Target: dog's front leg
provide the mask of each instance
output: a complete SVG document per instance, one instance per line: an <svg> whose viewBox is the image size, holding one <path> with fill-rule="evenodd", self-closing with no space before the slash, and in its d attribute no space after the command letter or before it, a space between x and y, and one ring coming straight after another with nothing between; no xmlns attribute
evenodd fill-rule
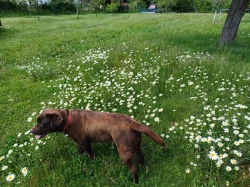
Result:
<svg viewBox="0 0 250 187"><path fill-rule="evenodd" d="M90 143L84 142L85 143L78 144L78 149L80 153L86 153L90 158L95 159L95 156L93 152L92 153L92 148Z"/></svg>
<svg viewBox="0 0 250 187"><path fill-rule="evenodd" d="M79 154L86 154L84 150L82 149L80 145L76 146L78 147L78 150Z"/></svg>

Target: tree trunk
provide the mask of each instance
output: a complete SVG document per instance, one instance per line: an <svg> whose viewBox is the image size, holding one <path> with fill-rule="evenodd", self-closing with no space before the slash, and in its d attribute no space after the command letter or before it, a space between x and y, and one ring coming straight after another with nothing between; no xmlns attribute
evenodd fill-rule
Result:
<svg viewBox="0 0 250 187"><path fill-rule="evenodd" d="M36 11L38 20L40 20L39 9L39 0L37 0L36 5Z"/></svg>
<svg viewBox="0 0 250 187"><path fill-rule="evenodd" d="M223 28L221 33L220 42L222 44L233 44L236 37L239 26L242 18L244 14L250 0L232 0L228 14Z"/></svg>
<svg viewBox="0 0 250 187"><path fill-rule="evenodd" d="M79 12L78 8L79 10L78 5L76 5L76 18L79 19L79 15L78 17L79 13Z"/></svg>
<svg viewBox="0 0 250 187"><path fill-rule="evenodd" d="M37 15L38 20L40 20L39 7L37 5L36 9Z"/></svg>
<svg viewBox="0 0 250 187"><path fill-rule="evenodd" d="M75 0L76 12L76 18L79 19L79 1L77 0Z"/></svg>

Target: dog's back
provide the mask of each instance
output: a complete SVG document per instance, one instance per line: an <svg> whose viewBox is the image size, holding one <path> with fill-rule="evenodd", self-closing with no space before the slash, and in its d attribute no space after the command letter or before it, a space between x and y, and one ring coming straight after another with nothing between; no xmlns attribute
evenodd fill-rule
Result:
<svg viewBox="0 0 250 187"><path fill-rule="evenodd" d="M132 130L145 134L158 144L163 146L164 148L165 144L164 141L152 130L148 127L144 125L141 124L127 115L115 113L101 112L85 110L71 110L72 116L75 112L79 119L75 122L79 123L80 120L82 123L82 131L94 142L113 141L113 136L121 131L123 131L123 133L128 132Z"/></svg>

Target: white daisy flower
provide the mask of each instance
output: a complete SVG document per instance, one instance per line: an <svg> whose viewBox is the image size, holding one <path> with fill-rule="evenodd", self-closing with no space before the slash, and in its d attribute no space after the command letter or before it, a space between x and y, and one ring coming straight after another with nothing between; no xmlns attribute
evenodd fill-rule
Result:
<svg viewBox="0 0 250 187"><path fill-rule="evenodd" d="M229 172L233 169L229 166L226 166L226 170Z"/></svg>
<svg viewBox="0 0 250 187"><path fill-rule="evenodd" d="M210 151L208 155L210 159L215 160L219 159L218 158L218 154L214 151L212 151L214 150Z"/></svg>
<svg viewBox="0 0 250 187"><path fill-rule="evenodd" d="M3 166L2 169L3 172L5 170L9 167L7 166Z"/></svg>
<svg viewBox="0 0 250 187"><path fill-rule="evenodd" d="M154 120L155 122L159 122L160 121L159 117L156 117Z"/></svg>
<svg viewBox="0 0 250 187"><path fill-rule="evenodd" d="M230 161L232 165L233 163L233 165L237 164L237 161L235 159L231 159Z"/></svg>
<svg viewBox="0 0 250 187"><path fill-rule="evenodd" d="M28 124L29 123L32 121L32 117L29 117L27 120Z"/></svg>
<svg viewBox="0 0 250 187"><path fill-rule="evenodd" d="M10 173L6 178L7 181L10 182L15 178L15 175Z"/></svg>
<svg viewBox="0 0 250 187"><path fill-rule="evenodd" d="M22 172L24 176L26 176L28 172L28 169L25 167L21 169L21 173Z"/></svg>
<svg viewBox="0 0 250 187"><path fill-rule="evenodd" d="M190 169L188 167L186 170L185 168L185 173L190 173Z"/></svg>

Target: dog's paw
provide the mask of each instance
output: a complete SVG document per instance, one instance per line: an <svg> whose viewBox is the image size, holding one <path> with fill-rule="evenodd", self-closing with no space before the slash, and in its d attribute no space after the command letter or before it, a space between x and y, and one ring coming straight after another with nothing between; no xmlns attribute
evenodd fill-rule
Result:
<svg viewBox="0 0 250 187"><path fill-rule="evenodd" d="M96 158L95 154L89 154L89 156L91 159L95 159Z"/></svg>
<svg viewBox="0 0 250 187"><path fill-rule="evenodd" d="M162 150L167 150L169 148L165 145L166 146L162 147Z"/></svg>

